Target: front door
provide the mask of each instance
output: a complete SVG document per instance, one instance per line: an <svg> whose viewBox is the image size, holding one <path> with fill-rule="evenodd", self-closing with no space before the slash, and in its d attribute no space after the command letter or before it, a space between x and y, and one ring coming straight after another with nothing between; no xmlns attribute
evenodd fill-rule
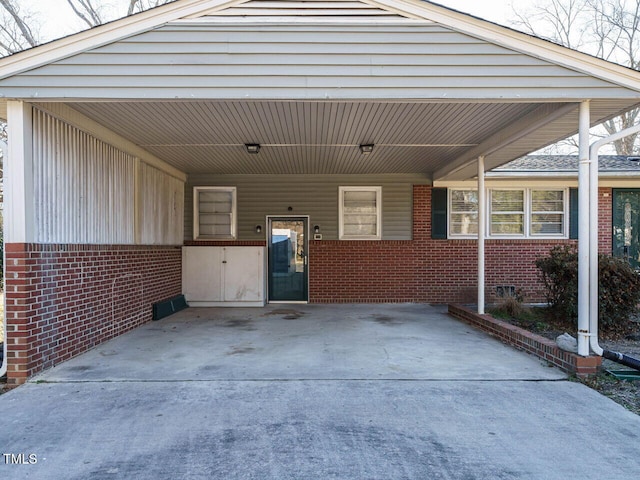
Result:
<svg viewBox="0 0 640 480"><path fill-rule="evenodd" d="M269 217L268 222L268 279L269 301L274 302L308 302L308 217Z"/></svg>
<svg viewBox="0 0 640 480"><path fill-rule="evenodd" d="M627 259L633 268L640 268L640 189L613 189L613 255Z"/></svg>

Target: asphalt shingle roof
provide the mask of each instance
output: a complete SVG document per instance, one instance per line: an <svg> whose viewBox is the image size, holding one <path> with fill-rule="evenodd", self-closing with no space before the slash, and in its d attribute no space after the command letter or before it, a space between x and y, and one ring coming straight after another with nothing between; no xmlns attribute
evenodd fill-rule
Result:
<svg viewBox="0 0 640 480"><path fill-rule="evenodd" d="M574 155L528 155L512 161L502 166L493 169L493 172L534 172L538 173L543 172L578 172L578 156ZM599 155L600 172L636 172L640 174L640 161L629 160L629 158L635 158L640 159L640 157L630 157L618 155Z"/></svg>

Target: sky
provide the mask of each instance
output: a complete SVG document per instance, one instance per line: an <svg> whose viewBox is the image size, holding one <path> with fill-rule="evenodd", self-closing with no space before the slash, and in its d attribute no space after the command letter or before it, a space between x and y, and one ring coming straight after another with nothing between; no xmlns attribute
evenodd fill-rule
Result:
<svg viewBox="0 0 640 480"><path fill-rule="evenodd" d="M38 22L41 26L40 37L42 41L47 41L67 35L82 28L82 24L73 13L66 0L20 0L20 4L25 5L36 13ZM505 25L509 25L509 19L513 17L512 4L516 1L519 8L523 8L535 2L535 0L433 0L434 2L472 15ZM120 6L119 10L123 13L126 9L123 5L128 2L121 0L94 0L95 4L102 5L106 8L112 8Z"/></svg>

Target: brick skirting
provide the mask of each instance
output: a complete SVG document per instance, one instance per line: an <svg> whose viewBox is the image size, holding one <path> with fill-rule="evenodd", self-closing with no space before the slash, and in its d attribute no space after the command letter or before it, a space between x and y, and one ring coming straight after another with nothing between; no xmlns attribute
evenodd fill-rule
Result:
<svg viewBox="0 0 640 480"><path fill-rule="evenodd" d="M455 317L473 325L498 338L509 345L532 354L569 373L575 374L579 377L584 377L595 374L601 369L602 358L598 356L582 357L576 354L559 349L554 341L487 315L481 315L464 306L456 305L449 305L449 313Z"/></svg>

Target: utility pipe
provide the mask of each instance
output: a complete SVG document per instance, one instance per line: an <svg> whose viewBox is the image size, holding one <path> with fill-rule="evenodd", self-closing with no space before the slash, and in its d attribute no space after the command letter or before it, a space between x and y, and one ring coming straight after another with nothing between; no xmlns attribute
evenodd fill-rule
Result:
<svg viewBox="0 0 640 480"><path fill-rule="evenodd" d="M578 354L584 357L589 356L589 321L590 317L589 290L589 277L590 229L590 222L589 195L590 189L589 176L590 170L589 147L590 105L589 101L584 101L580 103L579 114L579 159L578 182L579 221L578 240Z"/></svg>
<svg viewBox="0 0 640 480"><path fill-rule="evenodd" d="M485 177L485 169L484 165L485 156L482 155L478 157L478 175L477 179L478 195L478 314L485 315L485 232L486 224Z"/></svg>
<svg viewBox="0 0 640 480"><path fill-rule="evenodd" d="M623 364L639 369L640 361L616 352L604 351L598 341L598 312L599 308L598 301L598 215L598 190L599 150L602 146L636 133L640 132L640 124L631 127L623 130L603 139L597 141L592 144L589 151L589 157L591 161L589 168L589 182L590 186L589 203L590 244L589 259L589 328L588 336L591 349L597 355L622 363L626 358L631 360Z"/></svg>
<svg viewBox="0 0 640 480"><path fill-rule="evenodd" d="M2 302L5 307L4 312L4 316L2 328L4 333L3 350L3 359L0 368L0 377L4 376L7 371L7 348L8 344L7 331L6 304L6 296L3 288ZM8 146L6 142L0 139L0 148L2 152L3 164L6 165L8 157ZM6 283L6 253L3 247L3 277ZM4 223L3 225L3 232L6 231ZM3 223L5 222L4 215L3 216Z"/></svg>

